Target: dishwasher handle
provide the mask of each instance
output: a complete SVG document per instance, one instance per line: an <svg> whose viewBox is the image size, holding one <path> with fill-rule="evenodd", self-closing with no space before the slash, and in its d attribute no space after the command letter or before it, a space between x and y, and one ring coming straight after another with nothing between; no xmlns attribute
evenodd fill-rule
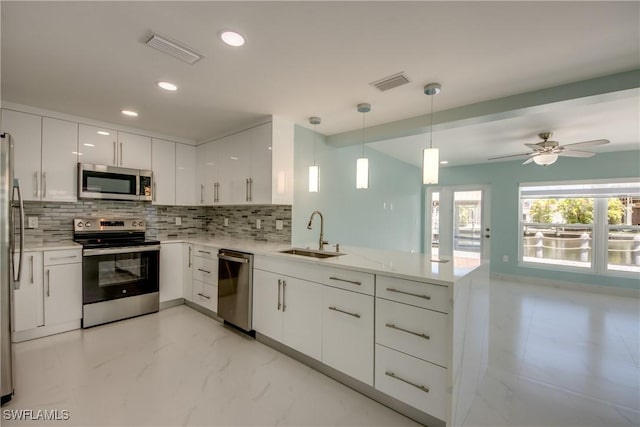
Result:
<svg viewBox="0 0 640 427"><path fill-rule="evenodd" d="M218 254L218 258L224 260L232 262L240 263L245 264L249 263L249 259L244 258L234 257L228 255L222 254Z"/></svg>

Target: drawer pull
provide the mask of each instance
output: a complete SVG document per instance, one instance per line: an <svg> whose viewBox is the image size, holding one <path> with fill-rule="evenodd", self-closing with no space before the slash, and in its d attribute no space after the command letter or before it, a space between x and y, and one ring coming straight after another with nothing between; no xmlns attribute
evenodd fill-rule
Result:
<svg viewBox="0 0 640 427"><path fill-rule="evenodd" d="M387 291L392 292L404 294L421 298L428 300L432 299L431 298L430 296L426 295L417 294L403 291L392 288L386 288Z"/></svg>
<svg viewBox="0 0 640 427"><path fill-rule="evenodd" d="M358 281L354 281L345 279L343 279L336 277L332 276L328 279L333 280L340 281L353 284L356 285L361 285L362 283Z"/></svg>
<svg viewBox="0 0 640 427"><path fill-rule="evenodd" d="M203 253L209 255L211 255L211 252L206 251L198 250L199 253Z"/></svg>
<svg viewBox="0 0 640 427"><path fill-rule="evenodd" d="M406 333L412 334L425 339L429 340L430 336L423 333L414 332L403 328L399 327L392 323L386 323L385 326L389 328L395 329Z"/></svg>
<svg viewBox="0 0 640 427"><path fill-rule="evenodd" d="M410 385L419 389L427 393L429 392L429 388L425 386L419 385L418 385L400 377L396 375L395 374L394 372L390 371L386 371L385 374L386 375L393 378Z"/></svg>
<svg viewBox="0 0 640 427"><path fill-rule="evenodd" d="M52 260L56 260L71 259L79 257L76 255L70 255L72 256L67 256L51 257L48 259Z"/></svg>
<svg viewBox="0 0 640 427"><path fill-rule="evenodd" d="M329 306L328 309L331 310L346 314L354 317L359 318L361 317L360 314L348 312L337 308L333 306Z"/></svg>
<svg viewBox="0 0 640 427"><path fill-rule="evenodd" d="M210 299L210 297L201 293L196 294L207 299Z"/></svg>
<svg viewBox="0 0 640 427"><path fill-rule="evenodd" d="M211 274L211 272L209 271L198 268L197 270L204 273Z"/></svg>

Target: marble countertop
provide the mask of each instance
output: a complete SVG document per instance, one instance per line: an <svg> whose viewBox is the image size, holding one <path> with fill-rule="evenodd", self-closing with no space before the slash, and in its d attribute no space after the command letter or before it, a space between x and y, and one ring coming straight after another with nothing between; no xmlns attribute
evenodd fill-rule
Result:
<svg viewBox="0 0 640 427"><path fill-rule="evenodd" d="M258 255L273 257L294 261L354 270L413 280L447 285L468 274L478 266L478 261L469 258L455 257L444 262L435 262L425 254L347 246L341 246L340 256L321 259L303 256L279 253L283 250L290 249L292 245L280 243L271 243L245 239L229 238L174 236L162 236L158 238L163 243L180 242L248 252Z"/></svg>
<svg viewBox="0 0 640 427"><path fill-rule="evenodd" d="M59 250L78 249L82 249L82 245L70 240L66 241L54 242L25 242L24 247L24 251L38 251Z"/></svg>

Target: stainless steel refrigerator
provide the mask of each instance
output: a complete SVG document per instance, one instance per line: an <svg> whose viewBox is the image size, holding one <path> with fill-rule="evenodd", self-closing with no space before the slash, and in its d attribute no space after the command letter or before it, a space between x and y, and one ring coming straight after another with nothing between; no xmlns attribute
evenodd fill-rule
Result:
<svg viewBox="0 0 640 427"><path fill-rule="evenodd" d="M13 177L13 139L8 133L0 133L0 140L0 277L0 377L1 401L3 405L11 400L14 392L13 377L13 354L11 341L12 321L12 297L13 289L19 289L19 279L21 275L24 247L24 210L18 181ZM16 219L18 227L19 239L16 239ZM16 240L19 240L19 251L16 253Z"/></svg>

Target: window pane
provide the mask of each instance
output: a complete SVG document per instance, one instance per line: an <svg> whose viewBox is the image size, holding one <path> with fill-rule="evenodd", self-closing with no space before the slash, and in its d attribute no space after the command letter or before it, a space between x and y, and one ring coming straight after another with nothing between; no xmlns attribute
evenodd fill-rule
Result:
<svg viewBox="0 0 640 427"><path fill-rule="evenodd" d="M482 191L455 191L454 194L454 255L474 259L480 259L482 226L481 222L482 216Z"/></svg>
<svg viewBox="0 0 640 427"><path fill-rule="evenodd" d="M572 225L525 225L523 227L523 261L528 262L554 264L566 266L590 268L592 260L592 230L590 226Z"/></svg>
<svg viewBox="0 0 640 427"><path fill-rule="evenodd" d="M608 217L607 266L609 270L633 272L640 272L640 198L631 196L623 196L608 199L607 209Z"/></svg>

